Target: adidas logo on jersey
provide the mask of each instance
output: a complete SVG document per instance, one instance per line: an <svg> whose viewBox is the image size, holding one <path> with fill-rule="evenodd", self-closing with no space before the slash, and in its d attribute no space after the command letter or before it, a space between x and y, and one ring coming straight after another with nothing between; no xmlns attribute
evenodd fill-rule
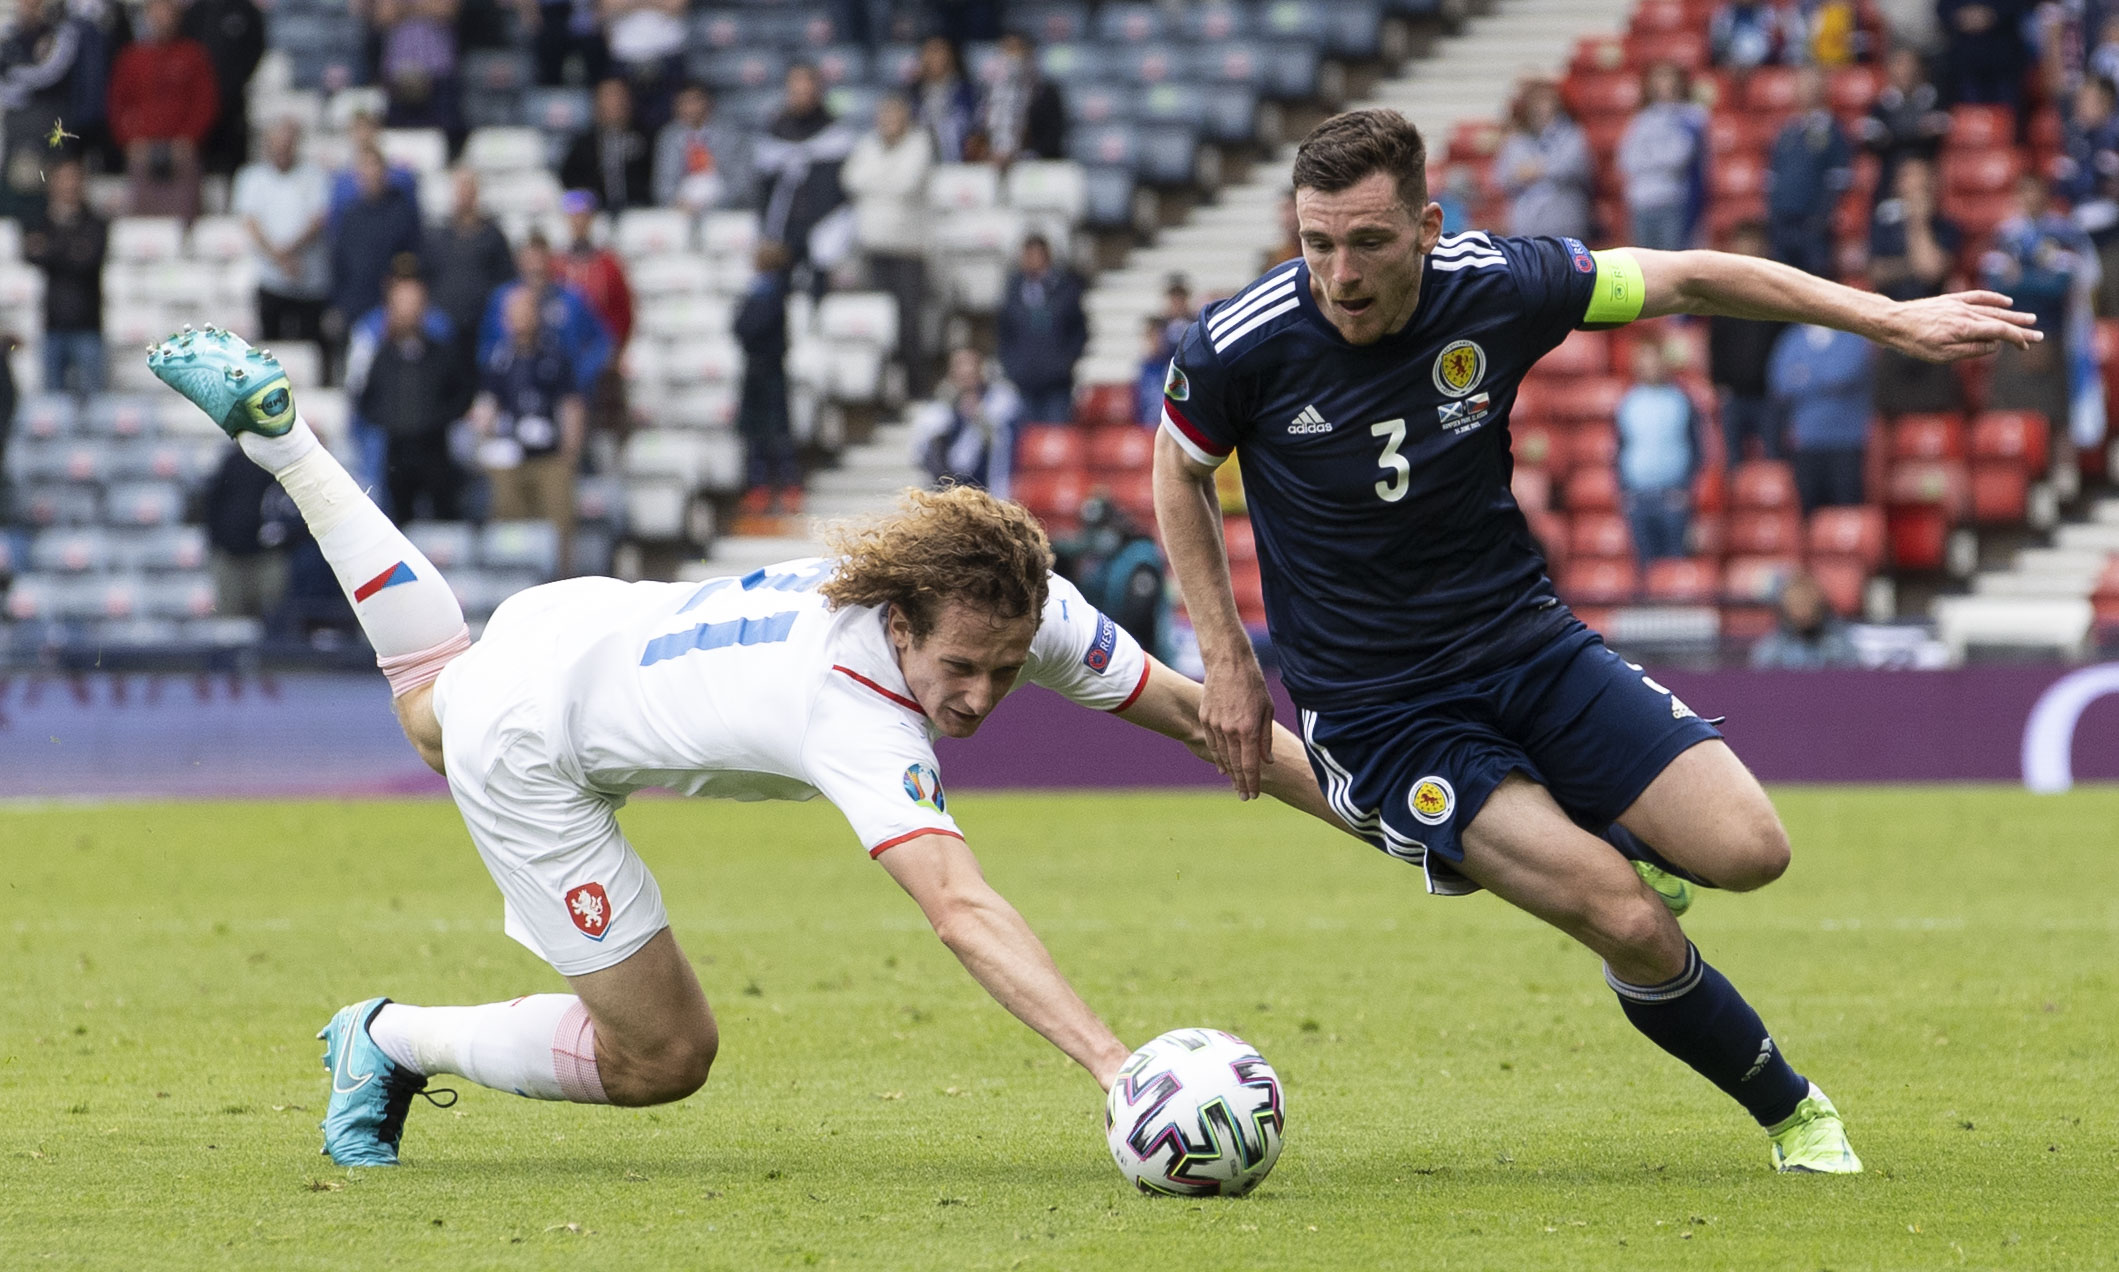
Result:
<svg viewBox="0 0 2119 1272"><path fill-rule="evenodd" d="M1324 419L1313 404L1307 406L1289 425L1287 431L1289 435L1303 435L1328 433L1334 430L1334 425Z"/></svg>

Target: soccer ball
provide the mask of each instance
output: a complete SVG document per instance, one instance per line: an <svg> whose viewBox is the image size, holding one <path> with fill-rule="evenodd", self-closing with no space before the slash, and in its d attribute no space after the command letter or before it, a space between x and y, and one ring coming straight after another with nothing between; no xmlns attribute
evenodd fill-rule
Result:
<svg viewBox="0 0 2119 1272"><path fill-rule="evenodd" d="M1165 1033L1134 1052L1120 1071L1107 1098L1107 1141L1119 1170L1144 1193L1184 1196L1242 1196L1269 1174L1282 1148L1284 1105L1280 1079L1253 1046L1224 1031L1189 1027Z"/></svg>

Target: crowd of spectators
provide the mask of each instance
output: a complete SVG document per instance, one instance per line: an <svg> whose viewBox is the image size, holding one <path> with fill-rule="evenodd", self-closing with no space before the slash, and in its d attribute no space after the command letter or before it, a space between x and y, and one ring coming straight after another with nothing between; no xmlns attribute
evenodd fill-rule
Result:
<svg viewBox="0 0 2119 1272"><path fill-rule="evenodd" d="M1001 31L992 0L910 5L839 0L829 14L848 40L869 45L924 33L906 80L876 107L872 126L834 114L817 67L798 61L786 69L780 107L761 128L723 119L710 86L687 78L689 0L348 0L367 39L354 63L380 92L380 109L353 111L341 169L318 167L300 123L276 118L250 136L247 87L267 46L267 16L253 0L28 0L0 35L0 105L7 117L0 211L24 219L26 259L45 273L45 384L89 394L104 388L102 274L109 227L84 197L84 176L124 173L124 213L190 218L222 207L241 220L252 248L258 331L266 341L318 341L328 382L346 387L364 476L401 517L539 507L553 457L582 457L581 435L625 434L629 414L618 369L634 318L626 264L598 238L604 219L647 207L757 215L763 266L737 333L750 369L738 415L753 488L745 507L796 509L802 481L788 420L786 315L763 312L800 290L818 298L835 285L871 288L894 297L901 381L916 400L935 392L945 320L929 278L926 185L935 165L1062 157L1067 123L1060 88L1040 74L1030 41ZM476 174L458 167L445 216L423 217L419 174L386 158L385 128L439 129L454 157L469 134L467 55L511 46L528 54L537 84L587 89L589 119L552 154L568 225L564 241L511 243L484 206ZM1040 238L1008 282L995 368L1021 383L1037 419L1071 415L1072 366L1087 343L1080 282ZM964 39L998 41L977 78L961 54ZM564 395L531 384L559 365L568 371ZM535 340L513 321L535 314Z"/></svg>

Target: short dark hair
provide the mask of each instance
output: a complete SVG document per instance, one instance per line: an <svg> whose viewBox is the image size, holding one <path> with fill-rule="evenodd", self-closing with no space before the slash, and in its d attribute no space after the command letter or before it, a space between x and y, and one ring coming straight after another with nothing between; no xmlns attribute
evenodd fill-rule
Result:
<svg viewBox="0 0 2119 1272"><path fill-rule="evenodd" d="M1340 113L1323 121L1304 138L1297 150L1291 177L1294 189L1311 188L1328 194L1348 189L1380 170L1393 178L1402 202L1416 218L1427 203L1426 152L1424 140L1417 127L1396 110L1370 109Z"/></svg>

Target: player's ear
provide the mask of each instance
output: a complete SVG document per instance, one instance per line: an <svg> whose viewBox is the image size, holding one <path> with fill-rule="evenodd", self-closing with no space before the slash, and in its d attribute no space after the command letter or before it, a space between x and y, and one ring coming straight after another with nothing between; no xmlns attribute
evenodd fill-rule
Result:
<svg viewBox="0 0 2119 1272"><path fill-rule="evenodd" d="M1443 209L1439 203L1430 200L1421 210L1416 220L1419 251L1423 254L1432 251L1445 230Z"/></svg>

